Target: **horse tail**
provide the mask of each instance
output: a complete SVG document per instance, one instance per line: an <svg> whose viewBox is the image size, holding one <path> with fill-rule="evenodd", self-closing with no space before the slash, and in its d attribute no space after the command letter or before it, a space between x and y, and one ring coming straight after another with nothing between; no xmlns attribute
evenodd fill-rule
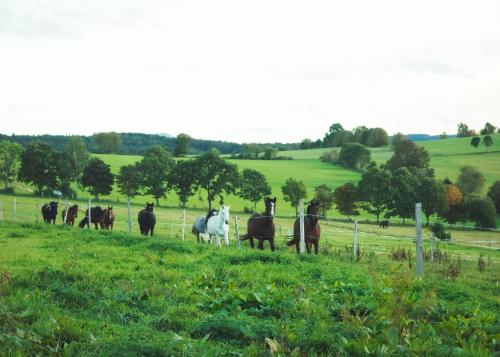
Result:
<svg viewBox="0 0 500 357"><path fill-rule="evenodd" d="M288 246L292 246L292 245L296 244L297 240L296 237L294 237L289 241L287 243Z"/></svg>
<svg viewBox="0 0 500 357"><path fill-rule="evenodd" d="M84 228L86 224L87 226L88 222L88 217L84 217L86 218L83 218L79 224L79 228Z"/></svg>
<svg viewBox="0 0 500 357"><path fill-rule="evenodd" d="M250 238L252 238L247 234L244 235L239 238L241 242L242 241L247 240Z"/></svg>

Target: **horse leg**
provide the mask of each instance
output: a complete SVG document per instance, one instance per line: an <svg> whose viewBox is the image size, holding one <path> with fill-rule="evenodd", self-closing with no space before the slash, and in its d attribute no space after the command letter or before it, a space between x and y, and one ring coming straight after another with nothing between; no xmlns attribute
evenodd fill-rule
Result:
<svg viewBox="0 0 500 357"><path fill-rule="evenodd" d="M225 246L227 247L229 246L229 242L228 233L226 233L224 234Z"/></svg>
<svg viewBox="0 0 500 357"><path fill-rule="evenodd" d="M264 243L262 239L260 238L259 239L258 249L260 250L263 250L264 248Z"/></svg>
<svg viewBox="0 0 500 357"><path fill-rule="evenodd" d="M251 237L249 238L250 242L250 245L253 250L255 248L254 244L253 237Z"/></svg>
<svg viewBox="0 0 500 357"><path fill-rule="evenodd" d="M273 252L275 251L274 238L271 238L269 241L271 249Z"/></svg>
<svg viewBox="0 0 500 357"><path fill-rule="evenodd" d="M306 249L308 254L312 253L311 252L311 242L308 240L306 240Z"/></svg>
<svg viewBox="0 0 500 357"><path fill-rule="evenodd" d="M300 244L299 240L295 240L296 250L297 254L301 253L300 252Z"/></svg>
<svg viewBox="0 0 500 357"><path fill-rule="evenodd" d="M150 235L151 236L153 236L154 226L151 226Z"/></svg>
<svg viewBox="0 0 500 357"><path fill-rule="evenodd" d="M314 244L314 247L315 255L318 255L319 243L319 241L316 241L312 244Z"/></svg>

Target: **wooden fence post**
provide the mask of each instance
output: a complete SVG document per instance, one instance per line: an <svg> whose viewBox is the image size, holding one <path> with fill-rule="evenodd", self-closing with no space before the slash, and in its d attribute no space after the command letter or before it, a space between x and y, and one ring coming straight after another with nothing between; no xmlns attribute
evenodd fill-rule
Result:
<svg viewBox="0 0 500 357"><path fill-rule="evenodd" d="M238 250L239 248L240 250L240 241L239 234L238 219L240 219L236 216L234 217L235 225L235 236Z"/></svg>
<svg viewBox="0 0 500 357"><path fill-rule="evenodd" d="M16 205L16 200L14 197L13 202L13 218L14 222L16 222L16 218L17 214L16 215L17 211L16 213L17 210Z"/></svg>
<svg viewBox="0 0 500 357"><path fill-rule="evenodd" d="M431 239L430 256L430 261L433 262L434 260L434 251L435 237L433 232L431 235Z"/></svg>
<svg viewBox="0 0 500 357"><path fill-rule="evenodd" d="M91 221L91 200L89 197L88 202L88 228L89 230L92 222Z"/></svg>
<svg viewBox="0 0 500 357"><path fill-rule="evenodd" d="M299 214L300 220L299 218L300 224L300 253L303 254L305 253L305 239L304 220L304 201L305 200L301 199L299 205Z"/></svg>
<svg viewBox="0 0 500 357"><path fill-rule="evenodd" d="M419 277L423 275L423 266L422 243L422 220L421 203L416 203L415 208L416 235L416 273Z"/></svg>
<svg viewBox="0 0 500 357"><path fill-rule="evenodd" d="M130 196L129 195L127 198L127 204L128 222L128 231L130 234L132 230L131 215L130 198Z"/></svg>
<svg viewBox="0 0 500 357"><path fill-rule="evenodd" d="M185 232L186 216L186 210L184 207L182 214L182 238L181 238L183 242L185 239Z"/></svg>
<svg viewBox="0 0 500 357"><path fill-rule="evenodd" d="M358 254L358 222L359 221L355 220L354 225L354 233L353 250L353 254L354 258L357 258Z"/></svg>

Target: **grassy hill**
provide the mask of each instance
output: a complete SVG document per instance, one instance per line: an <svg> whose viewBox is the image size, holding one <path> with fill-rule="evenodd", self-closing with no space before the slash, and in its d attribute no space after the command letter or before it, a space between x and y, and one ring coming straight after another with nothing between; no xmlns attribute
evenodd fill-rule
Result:
<svg viewBox="0 0 500 357"><path fill-rule="evenodd" d="M465 250L472 259L458 258L442 247L441 258L433 263L425 262L425 278L415 278L412 258L407 259L393 249L377 255L366 249L360 262L352 261L350 248L323 248L320 256L297 257L294 253L281 250L274 253L252 251L245 247L216 248L162 235L148 238L116 232L85 230L59 226L1 223L0 231L0 355L91 355L140 356L180 355L191 356L239 355L252 356L289 355L427 355L431 356L454 355L488 356L498 351L498 331L500 304L498 252L491 252L492 258L484 257L484 273L477 270L478 247Z"/></svg>

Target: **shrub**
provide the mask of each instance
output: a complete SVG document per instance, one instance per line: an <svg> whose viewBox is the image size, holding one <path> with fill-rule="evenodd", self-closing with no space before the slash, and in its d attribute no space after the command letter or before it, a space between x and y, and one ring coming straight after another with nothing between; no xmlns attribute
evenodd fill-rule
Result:
<svg viewBox="0 0 500 357"><path fill-rule="evenodd" d="M495 207L492 201L489 197L474 197L468 202L467 206L467 210L469 219L475 222L476 227L487 228L496 228L496 212Z"/></svg>
<svg viewBox="0 0 500 357"><path fill-rule="evenodd" d="M490 187L487 194L488 196L492 201L495 206L497 214L498 213L500 213L500 181L495 181Z"/></svg>
<svg viewBox="0 0 500 357"><path fill-rule="evenodd" d="M364 145L356 143L350 143L343 146L339 154L338 161L339 165L346 168L354 169L358 169L366 167L370 161L370 152Z"/></svg>
<svg viewBox="0 0 500 357"><path fill-rule="evenodd" d="M327 151L322 154L320 158L321 161L324 162L334 164L336 165L338 162L338 151L336 150L330 150L332 151Z"/></svg>
<svg viewBox="0 0 500 357"><path fill-rule="evenodd" d="M431 227L431 232L433 233L435 237L441 240L447 241L451 240L451 234L448 232L446 232L443 225L439 223L434 223Z"/></svg>

